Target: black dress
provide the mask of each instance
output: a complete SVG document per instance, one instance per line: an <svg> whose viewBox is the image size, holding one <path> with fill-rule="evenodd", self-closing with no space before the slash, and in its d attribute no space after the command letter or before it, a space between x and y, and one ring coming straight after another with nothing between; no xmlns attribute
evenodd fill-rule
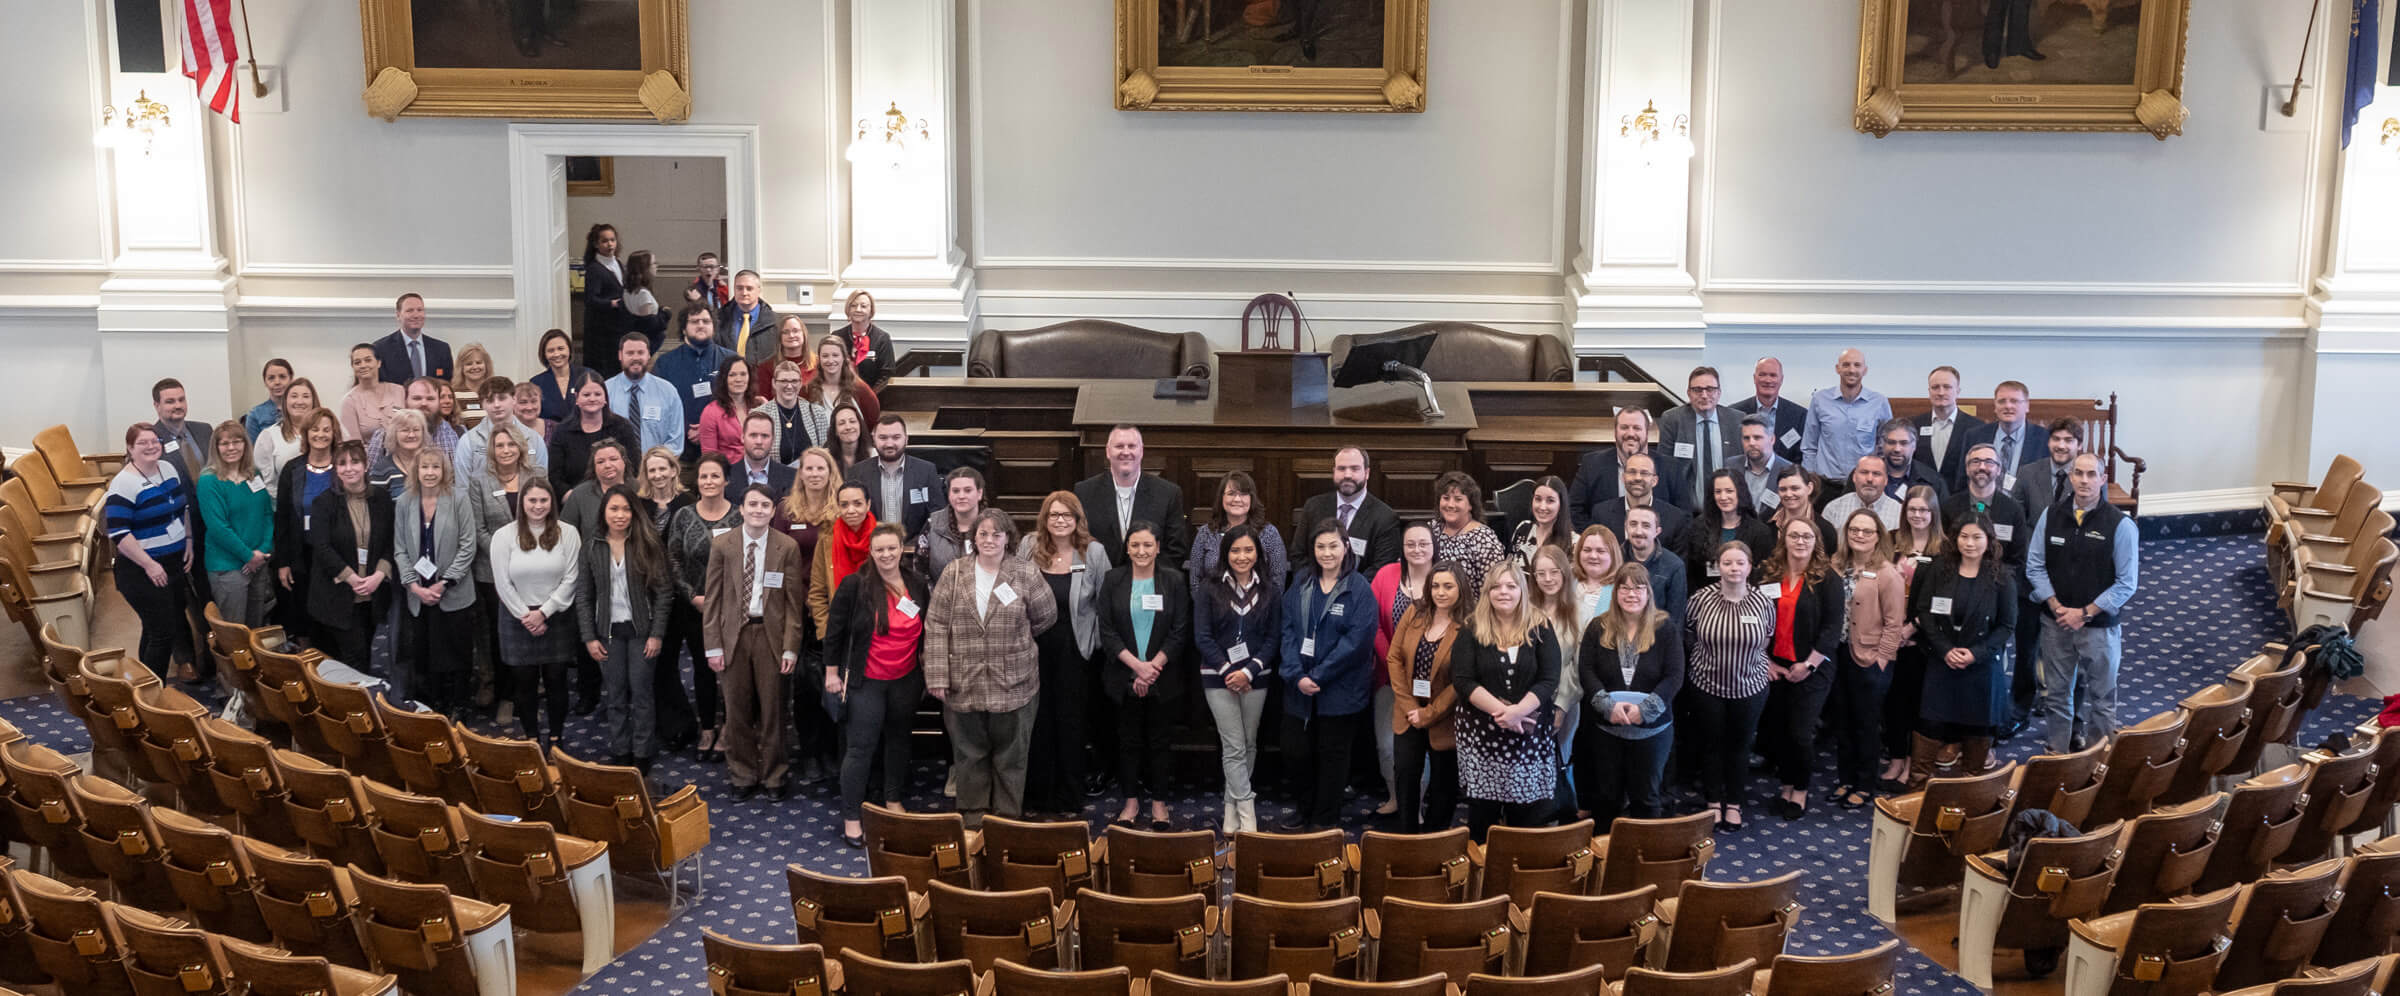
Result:
<svg viewBox="0 0 2400 996"><path fill-rule="evenodd" d="M1035 733L1029 756L1029 770L1046 775L1029 779L1026 804L1030 811L1068 813L1081 811L1084 767L1082 744L1086 690L1091 683L1089 662L1078 646L1071 607L1074 572L1054 573L1040 572L1060 610L1053 624L1035 636L1040 686Z"/></svg>
<svg viewBox="0 0 2400 996"><path fill-rule="evenodd" d="M1928 723L1959 727L1990 728L2007 724L2010 714L2009 673L2000 656L2013 633L2019 600L2011 572L1995 559L1986 559L1975 578L1959 577L1957 560L1944 557L1918 570L1911 594L1911 617L1916 623L1925 658L1920 712ZM1951 668L1944 660L1952 648L1970 649L1975 659L1965 668Z"/></svg>

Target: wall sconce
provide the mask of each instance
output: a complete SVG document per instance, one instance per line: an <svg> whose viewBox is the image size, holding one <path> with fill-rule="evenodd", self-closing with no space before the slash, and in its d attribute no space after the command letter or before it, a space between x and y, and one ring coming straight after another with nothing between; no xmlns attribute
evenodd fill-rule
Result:
<svg viewBox="0 0 2400 996"><path fill-rule="evenodd" d="M877 162L896 169L910 157L909 141L912 132L922 148L930 144L930 122L923 118L911 118L893 102L884 114L880 127L864 117L857 122L853 143L848 148L846 158L854 162Z"/></svg>
<svg viewBox="0 0 2400 996"><path fill-rule="evenodd" d="M1690 118L1688 114L1678 114L1662 126L1661 112L1655 107L1654 101L1646 101L1644 109L1638 113L1621 117L1620 138L1634 141L1644 164L1651 164L1662 158L1688 159L1695 153L1690 138Z"/></svg>
<svg viewBox="0 0 2400 996"><path fill-rule="evenodd" d="M95 134L96 143L111 148L125 148L138 139L145 155L149 154L157 133L171 125L168 107L147 97L146 90L137 91L137 98L121 111L114 105L104 105L100 127Z"/></svg>

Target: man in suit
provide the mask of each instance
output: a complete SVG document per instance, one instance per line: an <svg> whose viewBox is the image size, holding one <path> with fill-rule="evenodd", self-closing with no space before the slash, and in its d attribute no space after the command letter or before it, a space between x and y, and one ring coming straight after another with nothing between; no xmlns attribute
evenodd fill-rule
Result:
<svg viewBox="0 0 2400 996"><path fill-rule="evenodd" d="M1936 508L1950 491L1932 467L1916 459L1918 438L1915 428L1906 420L1894 418L1885 421L1878 429L1878 454L1883 461L1886 478L1885 493L1895 500L1905 503L1908 490L1917 485L1927 486L1934 492Z"/></svg>
<svg viewBox="0 0 2400 996"><path fill-rule="evenodd" d="M2046 454L2029 460L2015 471L2015 486L2012 494L2031 518L2039 518L2041 512L2064 500L2070 489L2069 474L2074 458L2083 451L2084 435L2080 420L2063 416L2052 421L2046 428Z"/></svg>
<svg viewBox="0 0 2400 996"><path fill-rule="evenodd" d="M1741 425L1741 458L1735 469L1752 508L1762 520L1771 519L1780 502L1775 481L1783 467L1792 465L1777 454L1773 446L1773 427L1770 415L1751 414L1743 417Z"/></svg>
<svg viewBox="0 0 2400 996"><path fill-rule="evenodd" d="M1073 491L1085 510L1091 534L1103 545L1113 563L1125 563L1124 532L1132 520L1148 521L1159 528L1164 551L1161 562L1182 564L1188 553L1190 536L1186 526L1186 503L1178 485L1142 471L1144 447L1141 431L1135 426L1121 423L1110 430L1106 445L1107 471L1075 484Z"/></svg>
<svg viewBox="0 0 2400 996"><path fill-rule="evenodd" d="M1942 480L1946 494L1962 490L1965 478L1964 454L1974 435L1986 425L1980 418L1959 411L1957 404L1960 378L1956 368L1945 365L1935 368L1928 376L1928 394L1932 410L1909 419L1919 436L1914 460L1932 468Z"/></svg>
<svg viewBox="0 0 2400 996"><path fill-rule="evenodd" d="M732 469L727 485L728 492L737 492L751 484L759 484L767 487L777 503L781 502L793 486L796 476L795 468L773 459L774 417L762 411L753 411L745 419L743 425L743 459Z"/></svg>
<svg viewBox="0 0 2400 996"><path fill-rule="evenodd" d="M1682 490L1692 511L1704 511L1710 490L1708 480L1716 469L1734 467L1741 458L1740 423L1743 414L1720 405L1721 384L1718 372L1710 366L1695 367L1687 378L1688 403L1669 410L1660 419L1660 447L1675 459L1687 461L1689 473Z"/></svg>
<svg viewBox="0 0 2400 996"><path fill-rule="evenodd" d="M907 454L908 431L904 420L896 414L884 414L877 422L871 433L877 459L854 464L845 475L845 482L865 489L877 523L901 523L909 545L914 543L945 494L940 475L930 462Z"/></svg>
<svg viewBox="0 0 2400 996"><path fill-rule="evenodd" d="M1989 443L1994 446L2001 474L1999 487L2002 492L2015 492L2017 471L2046 440L2039 438L2044 434L2028 422L2029 390L2022 382L2006 379L1994 389L1994 421L1980 424L1968 432L1967 444Z"/></svg>
<svg viewBox="0 0 2400 996"><path fill-rule="evenodd" d="M1764 357L1757 361L1753 372L1754 396L1732 404L1732 408L1746 415L1763 414L1769 418L1770 435L1776 455L1787 463L1799 464L1802 456L1801 446L1807 413L1803 406L1779 396L1784 373L1780 361L1774 357Z"/></svg>
<svg viewBox="0 0 2400 996"><path fill-rule="evenodd" d="M780 344L776 331L778 317L774 310L762 300L762 281L757 271L746 269L738 272L732 282L732 299L723 308L715 327L728 337L723 345L746 359L754 369L762 365L778 351Z"/></svg>
<svg viewBox="0 0 2400 996"><path fill-rule="evenodd" d="M380 378L386 382L403 383L423 376L448 382L453 372L451 347L444 341L426 334L424 330L426 314L423 298L413 292L400 295L395 304L398 329L374 341L372 348L381 368Z"/></svg>
<svg viewBox="0 0 2400 996"><path fill-rule="evenodd" d="M1629 512L1635 509L1651 509L1658 524L1660 537L1680 537L1688 525L1691 516L1680 508L1653 499L1658 480L1652 457L1646 454L1636 454L1626 459L1623 475L1625 494L1597 506L1591 519L1585 521L1585 525L1604 525L1620 537L1624 536Z"/></svg>
<svg viewBox="0 0 2400 996"><path fill-rule="evenodd" d="M741 493L741 528L712 538L704 589L703 647L708 666L719 674L726 709L723 748L735 801L746 801L764 788L779 802L789 797L785 736L787 695L783 687L795 669L807 611L800 582L806 575L795 540L769 528L777 501L763 486L751 485Z"/></svg>
<svg viewBox="0 0 2400 996"><path fill-rule="evenodd" d="M1649 445L1649 412L1631 407L1617 410L1614 421L1615 446L1587 452L1581 458L1568 498L1569 511L1576 523L1590 523L1601 505L1622 495L1622 469L1627 458L1637 454L1649 454L1660 478L1653 492L1661 503L1689 508L1682 496L1683 482L1690 476L1684 462L1651 449Z"/></svg>
<svg viewBox="0 0 2400 996"><path fill-rule="evenodd" d="M2001 464L1992 443L1980 441L1967 448L1964 457L1967 487L1951 495L1941 507L1943 523L1953 527L1972 514L1988 516L2000 559L2015 575L2020 599L2016 649L2011 682L2011 718L2000 731L2007 739L2022 731L2038 695L2039 683L2033 655L2043 608L2031 598L2030 583L2025 573L2031 521L2017 500L2001 488Z"/></svg>
<svg viewBox="0 0 2400 996"><path fill-rule="evenodd" d="M1336 452L1332 465L1333 492L1317 495L1305 502L1293 529L1289 533L1291 563L1313 563L1302 549L1314 525L1330 517L1342 522L1354 556L1358 558L1360 572L1371 578L1382 566L1400 561L1403 526L1397 514L1388 505L1368 492L1369 458L1362 447L1346 446Z"/></svg>

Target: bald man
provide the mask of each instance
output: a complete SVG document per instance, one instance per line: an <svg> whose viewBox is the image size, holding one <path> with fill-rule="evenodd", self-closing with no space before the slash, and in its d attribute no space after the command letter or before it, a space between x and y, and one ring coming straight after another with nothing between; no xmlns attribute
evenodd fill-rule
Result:
<svg viewBox="0 0 2400 996"><path fill-rule="evenodd" d="M1876 453L1878 427L1893 416L1887 397L1863 385L1868 367L1862 351L1854 348L1842 351L1834 367L1838 386L1818 389L1811 397L1802 438L1802 466L1826 479L1840 479L1855 467L1860 456Z"/></svg>

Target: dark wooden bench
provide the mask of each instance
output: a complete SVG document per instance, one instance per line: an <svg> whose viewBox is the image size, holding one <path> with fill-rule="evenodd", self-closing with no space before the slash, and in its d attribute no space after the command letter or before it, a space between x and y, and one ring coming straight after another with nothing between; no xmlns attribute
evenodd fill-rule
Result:
<svg viewBox="0 0 2400 996"><path fill-rule="evenodd" d="M2146 461L2123 451L2117 444L2118 403L2114 392L2107 399L2039 398L2029 401L2028 423L2040 428L2060 417L2074 417L2084 424L2084 449L2101 457L2110 502L2130 515L2137 514L2141 476L2146 470ZM1922 397L1891 397L1890 401L1895 417L1910 418L1930 411L1930 400ZM1991 398L1961 398L1958 405L1962 412L1989 421L1995 409ZM2046 428L2024 444L2025 460L2033 459L2036 454L2047 454ZM2130 474L2120 477L2120 463L2129 466Z"/></svg>

